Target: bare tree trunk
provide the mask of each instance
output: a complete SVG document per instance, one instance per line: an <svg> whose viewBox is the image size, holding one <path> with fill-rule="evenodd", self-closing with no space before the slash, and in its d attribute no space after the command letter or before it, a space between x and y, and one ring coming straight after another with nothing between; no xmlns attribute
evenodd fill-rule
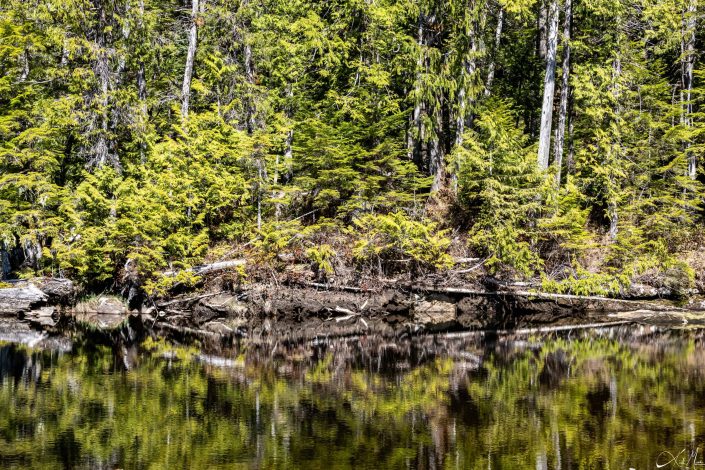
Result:
<svg viewBox="0 0 705 470"><path fill-rule="evenodd" d="M569 88L568 111L567 115L568 123L568 137L569 143L568 148L568 152L566 164L566 174L573 174L575 167L575 161L574 130L573 107L572 91Z"/></svg>
<svg viewBox="0 0 705 470"><path fill-rule="evenodd" d="M463 135L465 131L465 117L467 112L466 93L465 85L462 84L458 92L458 109L456 119L456 131L455 146L461 146L464 140ZM465 71L464 68L461 72L461 81L465 81Z"/></svg>
<svg viewBox="0 0 705 470"><path fill-rule="evenodd" d="M569 90L570 58L570 44L572 13L572 0L565 0L565 10L563 35L564 51L562 67L562 79L559 111L558 124L556 132L554 161L556 166L556 185L560 188L565 135L566 122L568 106Z"/></svg>
<svg viewBox="0 0 705 470"><path fill-rule="evenodd" d="M621 65L621 60L618 52L613 64L613 95L615 103L615 114L617 119L620 119L621 107L619 102L621 91L619 82L622 70ZM619 216L617 208L617 202L613 196L608 196L607 207L607 214L610 222L610 226L608 234L611 241L615 241L617 237L618 231ZM619 139L619 135L615 134L611 152L613 155L620 144ZM616 184L613 174L609 174L609 184L612 186Z"/></svg>
<svg viewBox="0 0 705 470"><path fill-rule="evenodd" d="M248 91L248 95L246 99L246 125L248 133L253 133L255 126L254 117L255 115L253 90L254 80L254 75L252 61L252 53L250 44L246 42L244 46L244 62L246 79L249 86Z"/></svg>
<svg viewBox="0 0 705 470"><path fill-rule="evenodd" d="M536 453L536 464L535 466L536 470L548 470L548 459L545 450L542 450Z"/></svg>
<svg viewBox="0 0 705 470"><path fill-rule="evenodd" d="M444 155L440 143L440 137L437 131L433 138L429 143L429 172L434 177L431 190L436 191L442 187L445 175ZM433 115L435 123L441 122L440 111L439 109L435 109Z"/></svg>
<svg viewBox="0 0 705 470"><path fill-rule="evenodd" d="M683 88L685 91L685 125L691 128L693 123L692 118L693 113L692 94L694 67L696 56L695 52L697 0L689 0L687 7L685 18L685 50L683 56ZM695 180L697 176L697 158L696 153L690 150L690 144L686 142L686 154L688 157L688 174L691 179Z"/></svg>
<svg viewBox="0 0 705 470"><path fill-rule="evenodd" d="M491 92L491 88L494 80L496 63L497 59L497 55L500 47L504 16L504 10L500 4L498 13L497 24L495 33L494 56L489 64L485 90L485 96L489 96Z"/></svg>
<svg viewBox="0 0 705 470"><path fill-rule="evenodd" d="M138 98L141 104L142 111L145 116L147 113L147 91L144 62L140 61L137 73L137 84Z"/></svg>
<svg viewBox="0 0 705 470"><path fill-rule="evenodd" d="M65 39L62 46L62 52L60 60L60 66L63 67L67 66L69 57L69 51L67 46L67 42Z"/></svg>
<svg viewBox="0 0 705 470"><path fill-rule="evenodd" d="M145 67L144 60L140 57L137 74L137 79L138 99L140 100L143 114L146 116L147 112L147 106L146 102L147 96L147 89L145 73ZM144 0L139 0L139 10L138 27L142 35L142 40L146 39L144 33L144 15L145 13Z"/></svg>
<svg viewBox="0 0 705 470"><path fill-rule="evenodd" d="M414 92L414 107L411 119L407 142L407 151L410 159L415 160L419 140L422 141L423 133L423 125L421 119L422 102L420 98L420 83L422 71L424 64L424 32L423 23L424 19L422 14L419 13L417 39L417 43L419 50L419 55L417 59L417 65L416 80Z"/></svg>
<svg viewBox="0 0 705 470"><path fill-rule="evenodd" d="M548 9L546 3L548 1L554 3L554 0L540 0L539 5L539 9L537 21L538 30L537 45L537 53L540 59L545 59L547 54L547 23L550 21Z"/></svg>
<svg viewBox="0 0 705 470"><path fill-rule="evenodd" d="M124 42L124 50L119 56L118 61L118 65L116 73L116 79L118 83L122 83L122 79L127 66L127 53L126 51L129 46L128 42L131 34L130 23L130 17L131 9L130 0L125 0L122 29L122 35Z"/></svg>
<svg viewBox="0 0 705 470"><path fill-rule="evenodd" d="M262 199L264 182L266 178L266 171L263 164L262 158L259 156L257 156L256 163L258 172L257 193L257 227L260 231L262 227Z"/></svg>
<svg viewBox="0 0 705 470"><path fill-rule="evenodd" d="M107 164L111 165L115 168L119 168L119 163L116 157L111 154L111 144L109 136L109 121L110 117L109 106L110 70L109 57L106 34L107 24L107 18L104 3L99 0L94 1L97 11L96 42L96 61L94 65L94 72L99 84L99 100L98 123L99 129L89 162L89 166L93 166L101 168Z"/></svg>
<svg viewBox="0 0 705 470"><path fill-rule="evenodd" d="M551 135L555 82L556 59L557 45L558 13L557 0L550 0L549 19L549 29L546 60L546 69L544 83L543 101L541 117L539 145L538 152L538 165L541 170L548 169Z"/></svg>
<svg viewBox="0 0 705 470"><path fill-rule="evenodd" d="M461 68L461 76L460 80L461 86L458 95L458 113L456 117L456 135L455 144L459 146L463 144L463 135L468 118L469 109L474 105L475 100L474 93L468 93L467 88L467 83L473 81L475 78L477 67L478 44L477 39L478 33L474 19L470 22L473 26L469 27L466 33L470 40L470 46L468 56L463 59L463 64Z"/></svg>
<svg viewBox="0 0 705 470"><path fill-rule="evenodd" d="M294 130L292 129L288 131L287 136L285 142L284 161L286 172L287 180L291 175L293 163L293 151L292 146L294 134Z"/></svg>
<svg viewBox="0 0 705 470"><path fill-rule="evenodd" d="M148 118L147 95L147 88L145 72L145 65L141 53L140 55L136 77L138 97L140 105L140 130L142 134L140 137L140 150L141 160L144 164L146 160L147 145L145 139L146 130L147 128L146 123ZM144 17L145 11L144 0L139 0L138 23L138 34L141 40L146 40L144 24Z"/></svg>
<svg viewBox="0 0 705 470"><path fill-rule="evenodd" d="M197 23L199 11L199 0L192 0L191 23L189 30L189 41L182 90L182 102L181 113L183 119L188 118L191 90L191 84L195 57L197 46Z"/></svg>
<svg viewBox="0 0 705 470"><path fill-rule="evenodd" d="M21 57L22 65L22 71L18 81L22 82L26 81L28 77L30 72L29 63L29 52L27 48L25 48Z"/></svg>

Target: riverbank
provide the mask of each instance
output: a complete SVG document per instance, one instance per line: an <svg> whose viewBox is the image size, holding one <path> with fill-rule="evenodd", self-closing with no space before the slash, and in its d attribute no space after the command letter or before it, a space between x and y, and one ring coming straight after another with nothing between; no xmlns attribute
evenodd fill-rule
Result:
<svg viewBox="0 0 705 470"><path fill-rule="evenodd" d="M219 343L245 340L254 343L262 341L298 342L312 339L372 334L387 338L398 338L426 333L552 328L570 325L607 324L615 321L670 325L705 325L705 306L697 294L681 302L647 296L633 296L628 299L543 293L530 290L525 286L499 285L495 291L480 285L457 287L419 283L380 284L374 288L304 282L281 284L254 283L231 289L211 288L147 302L131 310L123 299L110 295L100 295L79 299L74 284L64 279L39 278L34 280L14 282L10 287L0 289L0 315L5 322L16 322L34 330L55 334L83 330L105 335L107 340L131 341L140 336L150 334L187 342L193 341Z"/></svg>

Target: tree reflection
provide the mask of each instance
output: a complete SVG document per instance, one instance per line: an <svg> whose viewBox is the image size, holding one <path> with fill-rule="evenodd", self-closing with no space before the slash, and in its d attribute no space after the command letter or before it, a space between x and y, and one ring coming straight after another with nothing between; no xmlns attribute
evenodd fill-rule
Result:
<svg viewBox="0 0 705 470"><path fill-rule="evenodd" d="M286 468L620 468L653 468L661 451L677 452L704 444L705 362L702 332L625 332L613 338L614 332L595 332L572 338L557 336L526 338L501 337L495 340L419 338L393 344L373 338L279 348L277 354L255 348L227 351L230 367L218 367L198 359L199 351L152 342L135 352L83 345L71 353L29 350L13 345L0 346L0 467L93 468L233 467ZM125 371L125 355L131 356L130 369Z"/></svg>

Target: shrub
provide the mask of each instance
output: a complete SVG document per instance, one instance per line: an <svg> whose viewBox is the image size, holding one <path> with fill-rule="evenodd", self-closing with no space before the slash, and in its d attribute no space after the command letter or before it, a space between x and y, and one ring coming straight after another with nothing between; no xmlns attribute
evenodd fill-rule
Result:
<svg viewBox="0 0 705 470"><path fill-rule="evenodd" d="M360 263L366 264L381 273L388 272L409 271L413 274L417 274L423 270L433 270L446 268L452 265L452 259L447 252L451 242L446 236L446 231L436 229L438 224L428 221L412 221L404 212L395 212L388 214L366 214L354 220L354 228L359 234L353 249L353 257Z"/></svg>
<svg viewBox="0 0 705 470"><path fill-rule="evenodd" d="M322 244L322 245L310 248L306 252L306 256L310 261L316 278L321 281L325 281L329 275L334 274L333 259L335 258L336 254L335 250L328 244Z"/></svg>

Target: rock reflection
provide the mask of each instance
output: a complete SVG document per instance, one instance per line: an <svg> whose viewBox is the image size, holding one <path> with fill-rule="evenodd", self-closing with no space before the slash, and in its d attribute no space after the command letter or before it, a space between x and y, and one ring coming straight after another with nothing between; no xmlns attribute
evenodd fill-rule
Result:
<svg viewBox="0 0 705 470"><path fill-rule="evenodd" d="M359 337L302 344L258 344L206 354L194 348L176 347L150 339L139 348L109 347L79 343L70 354L11 344L0 345L0 467L71 468L216 467L297 468L650 468L663 450L692 449L705 443L705 353L703 332L620 328L598 331L537 336L425 336L394 342L378 337Z"/></svg>

